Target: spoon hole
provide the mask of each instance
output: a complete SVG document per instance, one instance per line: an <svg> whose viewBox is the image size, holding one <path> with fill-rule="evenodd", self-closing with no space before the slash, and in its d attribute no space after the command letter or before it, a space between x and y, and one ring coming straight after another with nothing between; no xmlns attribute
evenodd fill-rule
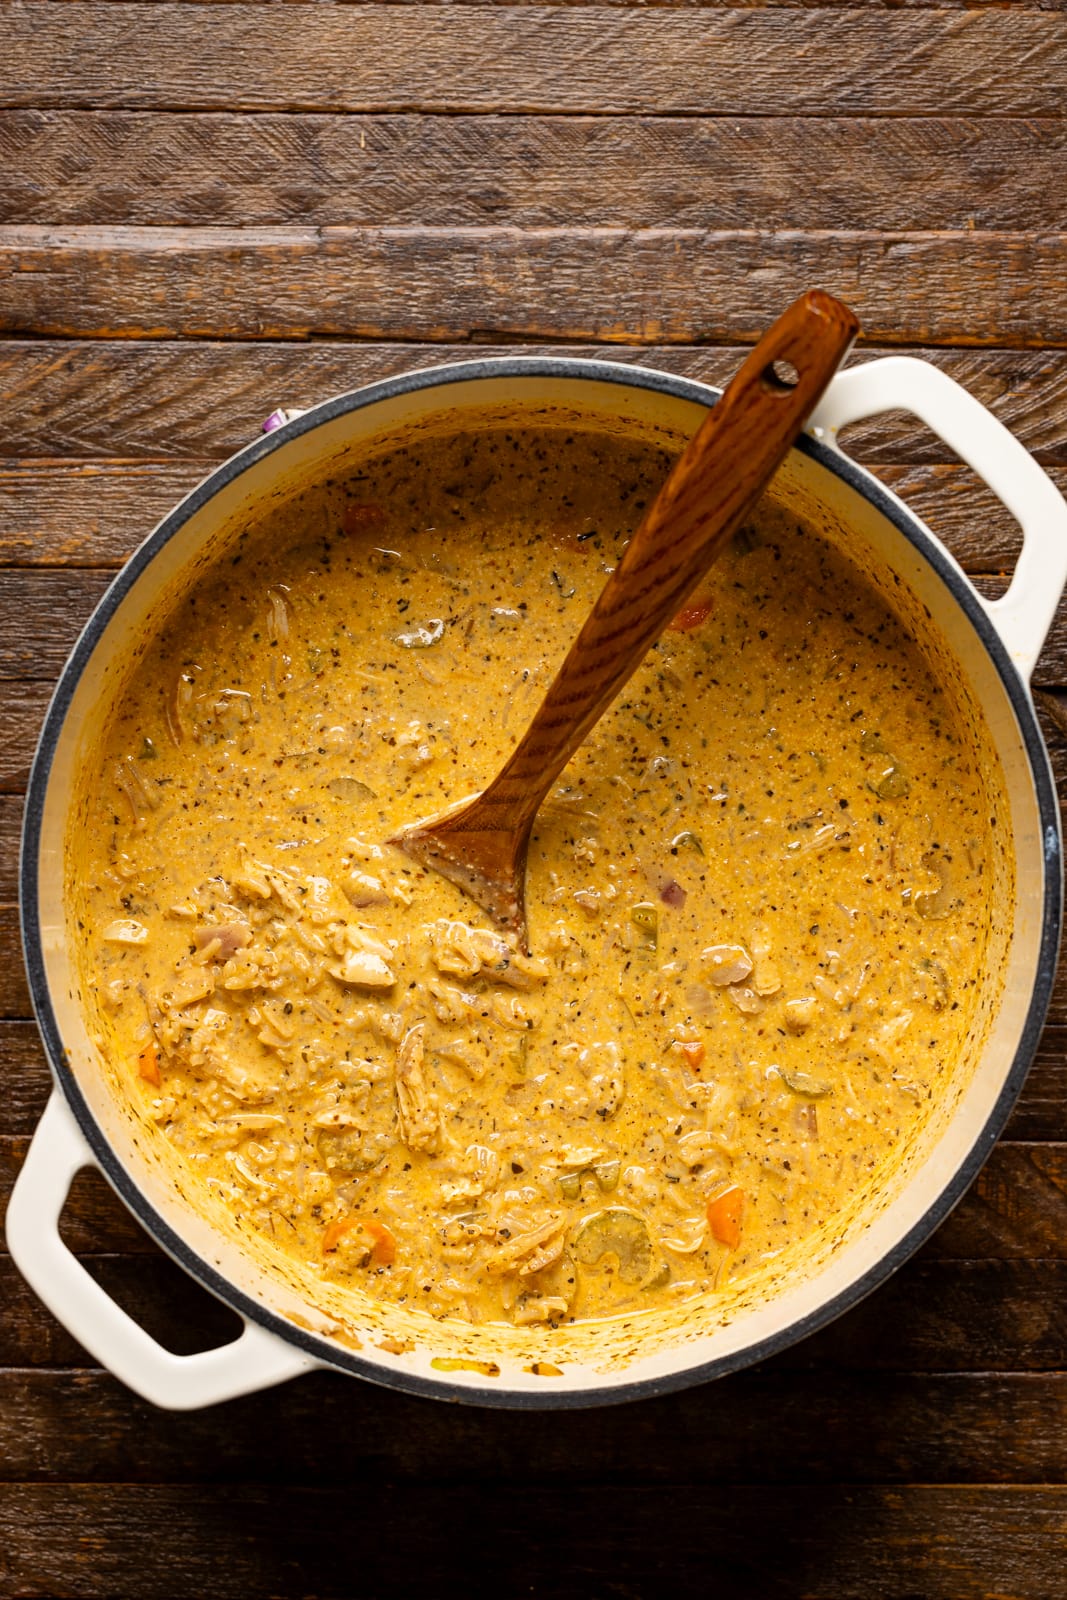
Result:
<svg viewBox="0 0 1067 1600"><path fill-rule="evenodd" d="M768 388L782 392L788 392L795 388L799 382L799 372L793 363L784 359L778 359L768 365L763 372L763 381Z"/></svg>

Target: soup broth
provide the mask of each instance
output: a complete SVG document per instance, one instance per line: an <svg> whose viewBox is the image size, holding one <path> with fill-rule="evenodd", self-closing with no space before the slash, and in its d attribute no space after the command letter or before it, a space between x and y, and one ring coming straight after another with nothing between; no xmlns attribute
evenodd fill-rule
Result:
<svg viewBox="0 0 1067 1600"><path fill-rule="evenodd" d="M447 1318L538 1327L652 1308L735 1287L777 1261L798 1266L839 1214L875 1191L947 1091L974 1018L987 938L984 898L991 868L990 803L979 759L915 641L844 556L768 498L649 654L547 798L530 845L527 947L502 936L460 891L386 842L400 829L482 789L515 744L672 460L661 448L596 434L498 428L401 446L262 515L173 611L124 690L88 765L88 824L69 844L88 990L130 1102L176 1153L188 1179L263 1243L333 1285Z"/></svg>

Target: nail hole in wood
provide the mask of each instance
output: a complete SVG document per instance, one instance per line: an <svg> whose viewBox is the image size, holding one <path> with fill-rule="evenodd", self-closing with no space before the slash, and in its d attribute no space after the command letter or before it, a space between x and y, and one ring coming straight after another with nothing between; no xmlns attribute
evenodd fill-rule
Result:
<svg viewBox="0 0 1067 1600"><path fill-rule="evenodd" d="M767 387L782 392L787 392L795 388L799 381L799 373L795 366L789 360L779 359L772 363L764 370L763 380Z"/></svg>

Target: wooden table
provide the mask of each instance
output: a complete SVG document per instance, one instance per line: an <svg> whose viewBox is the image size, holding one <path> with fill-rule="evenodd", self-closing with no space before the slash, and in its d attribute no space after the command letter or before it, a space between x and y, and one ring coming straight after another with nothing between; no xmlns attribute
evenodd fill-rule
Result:
<svg viewBox="0 0 1067 1600"><path fill-rule="evenodd" d="M819 281L857 306L872 350L915 348L973 389L1067 486L1067 22L1058 0L971 11L878 3L722 7L40 3L0 10L0 866L0 1179L6 1194L49 1086L21 972L14 905L21 792L51 682L110 574L152 525L211 465L249 440L275 404L300 406L386 374L516 344L578 349L716 380L795 291ZM93 1366L0 1257L0 1596L293 1596L798 1597L1043 1597L1067 1597L1067 981L1061 981L1035 1067L1007 1134L958 1211L892 1283L830 1329L746 1374L666 1399L584 1414L509 1415L450 1408L323 1375L197 1416L158 1415ZM83 1184L71 1198L66 1233L96 1274L151 1329L188 1351L227 1336L234 1320L165 1261L100 1185ZM920 426L901 420L857 430L851 448L926 516L971 572L1001 583L1018 547L1013 524ZM1067 625L1060 619L1036 675L1051 711L1067 692ZM1049 720L1054 758L1067 773L1067 744Z"/></svg>

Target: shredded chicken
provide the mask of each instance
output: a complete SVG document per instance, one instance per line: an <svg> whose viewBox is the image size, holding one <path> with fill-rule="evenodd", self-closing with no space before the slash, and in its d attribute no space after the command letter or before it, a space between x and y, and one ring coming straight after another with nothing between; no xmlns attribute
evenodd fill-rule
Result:
<svg viewBox="0 0 1067 1600"><path fill-rule="evenodd" d="M431 1154L436 1153L440 1141L441 1125L438 1101L427 1081L424 1064L424 1027L420 1024L409 1029L399 1047L396 1062L396 1098L399 1137L411 1150Z"/></svg>

